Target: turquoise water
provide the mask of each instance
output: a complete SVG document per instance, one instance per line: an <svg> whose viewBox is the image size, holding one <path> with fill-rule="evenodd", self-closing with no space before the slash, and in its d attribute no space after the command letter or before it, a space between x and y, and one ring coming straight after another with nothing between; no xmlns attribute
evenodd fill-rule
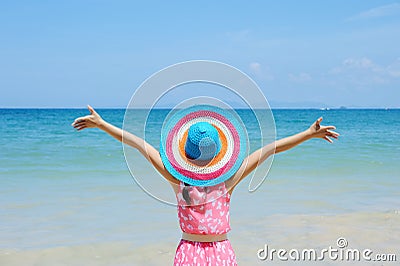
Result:
<svg viewBox="0 0 400 266"><path fill-rule="evenodd" d="M160 241L167 243L177 243L180 234L175 209L150 197L139 188L132 178L126 165L121 144L98 129L90 129L79 132L75 131L70 125L76 117L88 114L85 109L0 109L0 250L42 250L47 248L101 243L128 242L136 248L142 248ZM305 129L320 116L324 117L323 124L334 124L341 136L333 145L319 139L309 141L290 151L276 155L267 179L260 189L253 193L247 191L248 181L243 182L233 194L231 213L232 234L244 234L250 230L252 221L259 223L276 215L282 218L305 215L316 217L323 215L334 216L370 213L372 217L387 213L398 213L400 204L400 110L273 110L279 139ZM118 126L122 126L124 110L112 109L99 109L99 113L108 121ZM149 126L149 134L161 125L165 110L158 110ZM248 111L241 110L240 114L248 124L249 134L258 135L252 129ZM136 171L151 176L147 165L138 165ZM157 146L157 134L148 136L150 142ZM385 231L385 224L374 224Z"/></svg>

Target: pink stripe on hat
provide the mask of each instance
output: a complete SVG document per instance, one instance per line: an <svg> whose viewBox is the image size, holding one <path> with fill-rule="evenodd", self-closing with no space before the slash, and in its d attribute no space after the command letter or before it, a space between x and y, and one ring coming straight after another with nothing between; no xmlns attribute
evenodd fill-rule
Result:
<svg viewBox="0 0 400 266"><path fill-rule="evenodd" d="M183 117L178 122L172 129L168 135L166 143L166 154L173 168L181 174L190 178L197 180L208 180L213 179L227 172L235 163L237 159L239 153L240 147L240 140L239 135L237 131L230 121L226 118L218 113L207 110L202 110L200 111L192 112ZM197 172L191 171L185 168L185 166L178 163L174 156L173 149L178 147L175 147L173 142L174 138L182 126L189 121L199 117L211 117L218 120L226 126L231 133L233 139L232 139L230 144L233 145L233 152L232 157L228 160L226 164L221 167L217 170L206 174ZM211 167L204 166L204 170L209 172ZM188 158L183 158L186 160Z"/></svg>

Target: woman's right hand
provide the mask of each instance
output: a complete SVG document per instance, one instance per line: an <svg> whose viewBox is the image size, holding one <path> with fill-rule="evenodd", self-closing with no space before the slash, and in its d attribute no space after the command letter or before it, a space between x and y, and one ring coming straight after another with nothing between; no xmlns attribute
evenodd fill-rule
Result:
<svg viewBox="0 0 400 266"><path fill-rule="evenodd" d="M319 123L321 123L323 118L321 117L320 117L312 124L308 130L309 133L312 138L322 138L331 143L334 141L330 138L338 139L338 138L340 134L334 131L337 128L334 126L323 126Z"/></svg>
<svg viewBox="0 0 400 266"><path fill-rule="evenodd" d="M88 106L88 110L89 110L91 114L86 116L80 117L76 119L75 120L72 124L73 127L79 131L86 128L99 128L104 122L104 121L98 113L89 105Z"/></svg>

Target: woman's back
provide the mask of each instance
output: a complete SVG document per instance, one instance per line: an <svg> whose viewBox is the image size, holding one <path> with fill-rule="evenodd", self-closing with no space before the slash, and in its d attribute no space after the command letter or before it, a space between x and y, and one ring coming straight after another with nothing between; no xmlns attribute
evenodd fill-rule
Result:
<svg viewBox="0 0 400 266"><path fill-rule="evenodd" d="M224 182L215 186L205 187L185 186L183 182L181 182L176 196L178 203L178 215L180 227L183 232L192 234L215 235L224 234L230 231L229 217L230 195L227 191ZM184 190L187 191L185 199L184 193L185 194Z"/></svg>

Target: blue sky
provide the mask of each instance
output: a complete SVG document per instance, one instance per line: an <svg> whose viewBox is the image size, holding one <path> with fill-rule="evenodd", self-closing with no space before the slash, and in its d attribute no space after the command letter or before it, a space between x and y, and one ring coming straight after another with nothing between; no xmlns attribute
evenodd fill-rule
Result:
<svg viewBox="0 0 400 266"><path fill-rule="evenodd" d="M136 88L151 74L169 65L188 60L206 59L224 62L242 70L257 82L272 105L291 105L295 102L303 105L321 103L331 106L381 107L400 107L400 2L389 1L292 1L149 1L1 1L0 6L0 107L83 107L89 103L96 107L125 107Z"/></svg>

